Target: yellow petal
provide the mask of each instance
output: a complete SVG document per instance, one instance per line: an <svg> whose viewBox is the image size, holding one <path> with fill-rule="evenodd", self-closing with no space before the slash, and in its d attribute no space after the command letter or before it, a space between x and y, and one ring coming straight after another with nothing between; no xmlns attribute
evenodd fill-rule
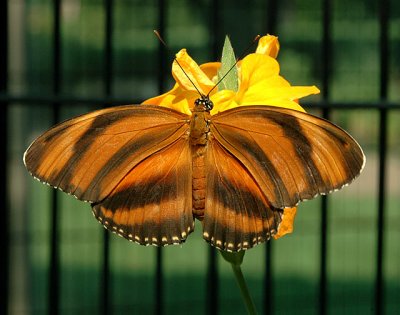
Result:
<svg viewBox="0 0 400 315"><path fill-rule="evenodd" d="M254 84L262 80L275 75L278 75L280 70L278 62L273 58L269 56L265 55L257 54L250 54L241 61L240 67L240 73L241 80L240 84L248 82L249 85Z"/></svg>
<svg viewBox="0 0 400 315"><path fill-rule="evenodd" d="M178 91L180 88L178 84L175 84L173 88L169 91L160 95L150 98L142 102L142 104L151 105L161 105L161 104L166 97L172 94L172 95L176 95L178 92Z"/></svg>
<svg viewBox="0 0 400 315"><path fill-rule="evenodd" d="M250 101L244 104L240 104L237 106L246 106L257 105L274 106L279 107L286 108L303 112L305 112L305 111L297 102L285 99L267 99L269 100L262 101L256 100L258 101L250 102Z"/></svg>
<svg viewBox="0 0 400 315"><path fill-rule="evenodd" d="M319 93L319 90L314 86L292 86L283 78L279 74L279 65L275 59L266 55L255 54L251 54L244 58L240 67L240 83L239 90L236 96L236 102L240 105L266 105L283 107L301 111L305 111L297 102L298 99L309 95Z"/></svg>
<svg viewBox="0 0 400 315"><path fill-rule="evenodd" d="M227 110L238 106L238 105L235 101L235 97L236 93L234 91L230 90L222 90L212 95L211 98L210 98L214 105L214 108L210 111L211 115L215 115L219 112Z"/></svg>
<svg viewBox="0 0 400 315"><path fill-rule="evenodd" d="M146 100L141 104L150 105L157 105L174 109L178 111L186 114L191 116L191 112L190 108L192 108L194 104L195 99L198 98L198 93L193 91L186 91L181 88L178 84L174 84L176 85L168 92L158 96Z"/></svg>
<svg viewBox="0 0 400 315"><path fill-rule="evenodd" d="M221 63L219 62L210 62L200 65L200 68L209 79L215 84L217 79L217 73L220 67L221 67Z"/></svg>
<svg viewBox="0 0 400 315"><path fill-rule="evenodd" d="M239 90L237 94L237 100L241 103L241 99L249 87L261 81L270 77L275 76L279 74L279 65L277 61L271 57L265 55L257 54L250 54L242 60L240 65L239 72Z"/></svg>
<svg viewBox="0 0 400 315"><path fill-rule="evenodd" d="M281 76L277 75L276 75L269 77L262 80L261 82L266 86L270 88L279 87L289 87L291 86L290 83Z"/></svg>
<svg viewBox="0 0 400 315"><path fill-rule="evenodd" d="M279 44L278 37L271 35L266 35L268 36L264 36L259 39L258 44L256 51L257 54L262 54L267 55L273 58L276 58L278 54L280 46Z"/></svg>
<svg viewBox="0 0 400 315"><path fill-rule="evenodd" d="M276 87L271 87L263 82L258 82L260 83L251 86L244 94L241 100L240 104L246 104L250 102L254 103L257 99L261 102L265 102L269 99L287 99L293 101L309 95L315 94L319 94L319 89L314 86L296 86ZM266 106L270 104L265 103Z"/></svg>
<svg viewBox="0 0 400 315"><path fill-rule="evenodd" d="M282 221L279 226L277 233L273 236L275 240L287 234L293 232L293 228L295 216L296 215L297 207L292 207L294 208L284 208L283 212L284 210Z"/></svg>
<svg viewBox="0 0 400 315"><path fill-rule="evenodd" d="M213 81L208 78L207 76L195 61L187 54L186 49L181 49L176 56L177 62L175 59L172 66L172 73L176 82L185 90L192 91L196 91L196 87L202 94L207 95L208 93L214 85Z"/></svg>

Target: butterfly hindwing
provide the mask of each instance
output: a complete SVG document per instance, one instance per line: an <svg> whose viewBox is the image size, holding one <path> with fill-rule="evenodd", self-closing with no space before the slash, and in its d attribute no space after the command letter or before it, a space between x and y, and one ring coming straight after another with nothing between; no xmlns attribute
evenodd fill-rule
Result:
<svg viewBox="0 0 400 315"><path fill-rule="evenodd" d="M227 151L238 159L246 170L251 174L271 205L276 208L292 207L302 200L310 199L319 194L325 194L340 188L351 181L360 173L364 163L364 156L362 150L354 139L343 130L330 122L312 115L282 108L265 106L242 106L213 116L211 127L213 136Z"/></svg>
<svg viewBox="0 0 400 315"><path fill-rule="evenodd" d="M192 213L191 184L192 177L191 154L188 138L181 138L162 150L148 157L135 166L103 201L93 204L93 212L96 218L108 229L132 241L145 245L159 245L177 244L183 242L194 229L194 221Z"/></svg>
<svg viewBox="0 0 400 315"><path fill-rule="evenodd" d="M55 126L34 141L24 155L24 161L31 174L40 180L71 194L75 195L78 199L95 202L104 199L135 165L150 155L164 148L184 135L189 129L188 116L159 106L145 106L121 106L100 110L71 119Z"/></svg>
<svg viewBox="0 0 400 315"><path fill-rule="evenodd" d="M217 141L211 138L208 143L206 159L206 199L203 226L203 237L214 246L222 250L235 251L250 248L269 239L277 230L281 219L282 211L272 207L259 186L256 181L237 158L228 151Z"/></svg>

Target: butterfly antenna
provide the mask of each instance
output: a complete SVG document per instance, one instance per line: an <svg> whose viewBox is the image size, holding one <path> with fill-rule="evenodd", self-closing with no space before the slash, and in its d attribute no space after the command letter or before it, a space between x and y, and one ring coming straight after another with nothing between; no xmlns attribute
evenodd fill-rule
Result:
<svg viewBox="0 0 400 315"><path fill-rule="evenodd" d="M157 30L153 30L154 33L159 40L164 46L165 48L169 49L169 48L163 39L160 34Z"/></svg>
<svg viewBox="0 0 400 315"><path fill-rule="evenodd" d="M174 59L185 75L191 83L196 90L202 99L204 96L199 90L192 80L185 71L179 62L176 57ZM161 43L169 50L169 48L163 39L160 34L157 30L153 30L154 33Z"/></svg>
<svg viewBox="0 0 400 315"><path fill-rule="evenodd" d="M262 36L258 35L253 39L253 40L249 46L247 47L236 61L231 67L222 77L214 86L208 93L207 96L208 98L210 94L223 80L236 66L239 61L245 57L248 52L254 45L259 39Z"/></svg>

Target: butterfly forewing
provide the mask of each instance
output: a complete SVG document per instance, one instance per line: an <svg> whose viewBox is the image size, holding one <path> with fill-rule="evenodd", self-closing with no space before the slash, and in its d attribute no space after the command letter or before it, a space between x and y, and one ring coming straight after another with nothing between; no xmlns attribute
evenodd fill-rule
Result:
<svg viewBox="0 0 400 315"><path fill-rule="evenodd" d="M167 147L148 157L135 166L120 182L105 200L93 205L93 212L97 219L108 229L128 239L144 245L160 245L177 244L183 242L194 227L194 221L192 213L191 184L192 177L191 156L190 146L187 137L179 139Z"/></svg>
<svg viewBox="0 0 400 315"><path fill-rule="evenodd" d="M211 131L216 140L229 152L237 158L256 181L268 200L274 208L292 207L302 200L310 199L319 194L326 194L351 182L360 172L364 164L364 156L362 150L354 139L340 128L326 120L301 112L274 107L262 106L243 106L219 114L213 117Z"/></svg>
<svg viewBox="0 0 400 315"><path fill-rule="evenodd" d="M250 248L259 243L266 241L272 235L276 233L279 224L281 220L281 210L273 209L256 181L239 160L228 151L217 141L211 138L209 141L206 162L207 185L205 211L203 223L203 237L214 246L222 250L236 251Z"/></svg>
<svg viewBox="0 0 400 315"><path fill-rule="evenodd" d="M188 131L188 116L157 106L122 106L97 111L71 119L54 127L34 141L25 154L24 159L27 169L38 179L73 195L80 199L95 202L105 198L134 166L147 157L174 142Z"/></svg>

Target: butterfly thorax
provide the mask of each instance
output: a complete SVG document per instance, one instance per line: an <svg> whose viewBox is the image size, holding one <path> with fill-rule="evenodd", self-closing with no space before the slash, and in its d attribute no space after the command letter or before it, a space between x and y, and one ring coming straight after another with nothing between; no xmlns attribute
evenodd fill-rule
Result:
<svg viewBox="0 0 400 315"><path fill-rule="evenodd" d="M192 148L192 208L193 214L197 219L202 220L204 216L206 182L205 165L204 161L207 143L210 131L209 121L210 123L210 114L209 112L212 108L212 103L208 97L204 96L196 101L194 109L192 110L192 114L190 126L190 141Z"/></svg>
<svg viewBox="0 0 400 315"><path fill-rule="evenodd" d="M210 128L209 127L210 115L209 111L213 108L212 102L211 102L208 97L204 96L201 98L196 100L194 108L192 110L192 115L190 125L190 141L192 146L202 145L206 145L209 132Z"/></svg>

